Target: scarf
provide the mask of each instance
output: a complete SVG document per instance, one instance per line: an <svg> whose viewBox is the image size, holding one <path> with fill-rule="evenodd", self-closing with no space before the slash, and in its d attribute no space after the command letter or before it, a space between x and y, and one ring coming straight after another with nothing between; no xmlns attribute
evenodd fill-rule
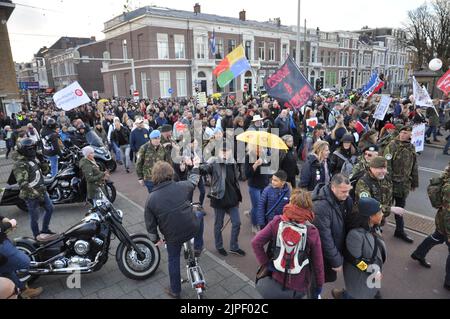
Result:
<svg viewBox="0 0 450 319"><path fill-rule="evenodd" d="M288 220L292 220L298 223L304 223L307 221L311 222L315 219L315 214L311 211L297 206L292 204L289 204L284 207L283 211L282 220L286 221Z"/></svg>

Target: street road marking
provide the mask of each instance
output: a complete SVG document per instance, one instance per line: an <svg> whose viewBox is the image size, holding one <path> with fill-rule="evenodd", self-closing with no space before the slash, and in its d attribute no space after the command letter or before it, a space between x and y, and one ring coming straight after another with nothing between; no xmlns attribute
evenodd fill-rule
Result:
<svg viewBox="0 0 450 319"><path fill-rule="evenodd" d="M419 170L422 171L436 174L440 175L445 172L443 171L430 168L423 167L419 167Z"/></svg>

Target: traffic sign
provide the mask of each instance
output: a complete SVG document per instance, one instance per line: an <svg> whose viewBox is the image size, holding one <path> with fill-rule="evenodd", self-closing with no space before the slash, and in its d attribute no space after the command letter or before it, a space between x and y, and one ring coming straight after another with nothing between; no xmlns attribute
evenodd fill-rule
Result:
<svg viewBox="0 0 450 319"><path fill-rule="evenodd" d="M136 90L133 92L133 96L135 96L139 97L139 92L140 91Z"/></svg>
<svg viewBox="0 0 450 319"><path fill-rule="evenodd" d="M168 91L169 94L173 94L173 92L174 92L172 88L169 88Z"/></svg>

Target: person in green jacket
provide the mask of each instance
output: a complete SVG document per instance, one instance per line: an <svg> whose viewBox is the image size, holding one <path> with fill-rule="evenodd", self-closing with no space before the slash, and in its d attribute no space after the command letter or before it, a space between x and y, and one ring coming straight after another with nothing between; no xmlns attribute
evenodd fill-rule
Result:
<svg viewBox="0 0 450 319"><path fill-rule="evenodd" d="M87 189L87 201L92 202L95 196L98 189L104 185L104 181L108 179L111 175L107 172L102 172L99 167L94 158L94 150L91 146L87 146L82 149L82 151L84 158L80 160L79 166L83 173L84 178L86 179Z"/></svg>

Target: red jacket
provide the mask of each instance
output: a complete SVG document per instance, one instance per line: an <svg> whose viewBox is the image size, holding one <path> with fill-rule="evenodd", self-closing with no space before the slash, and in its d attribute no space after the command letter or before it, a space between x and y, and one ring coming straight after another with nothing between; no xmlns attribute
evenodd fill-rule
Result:
<svg viewBox="0 0 450 319"><path fill-rule="evenodd" d="M312 225L308 226L307 241L307 247L310 246L310 251L309 258L315 275L317 287L322 287L325 280L322 251L320 238L318 229ZM266 253L264 246L271 240L276 241L276 238L279 224L282 216L278 215L263 229L253 238L251 243L258 262L261 265L266 265L271 262ZM310 282L311 277L310 270L310 266L306 266L299 275L288 275L286 286L287 289L298 291L303 293L307 292ZM272 278L282 285L284 281L284 273L275 270L272 274Z"/></svg>

